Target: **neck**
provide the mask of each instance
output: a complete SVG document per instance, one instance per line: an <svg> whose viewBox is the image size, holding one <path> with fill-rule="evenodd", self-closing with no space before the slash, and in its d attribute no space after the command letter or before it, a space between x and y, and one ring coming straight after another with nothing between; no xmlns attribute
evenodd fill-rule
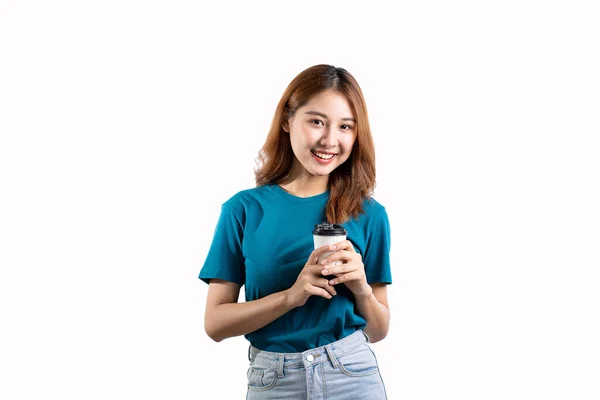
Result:
<svg viewBox="0 0 600 400"><path fill-rule="evenodd" d="M321 176L310 175L303 167L301 172L294 168L293 167L292 171L287 178L278 183L283 189L296 196L301 197L311 197L325 192L328 188L329 175Z"/></svg>

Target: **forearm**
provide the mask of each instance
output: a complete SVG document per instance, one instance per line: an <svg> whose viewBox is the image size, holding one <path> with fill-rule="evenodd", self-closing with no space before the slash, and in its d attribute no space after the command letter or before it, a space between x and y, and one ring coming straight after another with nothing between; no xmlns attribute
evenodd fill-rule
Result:
<svg viewBox="0 0 600 400"><path fill-rule="evenodd" d="M211 310L207 310L205 317L205 329L208 335L214 340L218 342L230 337L240 336L260 329L289 311L294 307L289 304L287 291L278 292L257 300L239 303L225 303L214 306Z"/></svg>
<svg viewBox="0 0 600 400"><path fill-rule="evenodd" d="M366 320L367 324L364 330L372 343L379 341L386 337L389 329L390 317L389 309L385 305L378 301L371 290L369 293L362 296L355 296L356 304L358 313Z"/></svg>

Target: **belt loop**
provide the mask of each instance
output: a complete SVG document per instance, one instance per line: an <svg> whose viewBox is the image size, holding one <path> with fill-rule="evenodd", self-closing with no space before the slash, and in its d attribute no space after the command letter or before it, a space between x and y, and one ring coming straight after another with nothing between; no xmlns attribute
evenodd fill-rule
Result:
<svg viewBox="0 0 600 400"><path fill-rule="evenodd" d="M279 361L277 370L278 376L278 378L283 378L284 376L283 372L284 358L284 354L280 353L278 354L279 358Z"/></svg>
<svg viewBox="0 0 600 400"><path fill-rule="evenodd" d="M369 337L363 329L362 332L364 335L367 343L370 343L370 341Z"/></svg>
<svg viewBox="0 0 600 400"><path fill-rule="evenodd" d="M332 363L334 368L338 368L339 364L339 363L336 356L335 355L331 346L332 345L326 345L325 348Z"/></svg>
<svg viewBox="0 0 600 400"><path fill-rule="evenodd" d="M251 356L251 343L248 348L248 360L251 362L252 361Z"/></svg>

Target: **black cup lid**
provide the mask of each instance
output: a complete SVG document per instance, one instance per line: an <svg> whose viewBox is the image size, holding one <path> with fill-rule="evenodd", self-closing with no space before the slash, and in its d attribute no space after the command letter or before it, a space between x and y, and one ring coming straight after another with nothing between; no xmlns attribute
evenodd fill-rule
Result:
<svg viewBox="0 0 600 400"><path fill-rule="evenodd" d="M325 223L325 222L315 226L313 233L314 235L331 236L347 235L347 230L340 225Z"/></svg>

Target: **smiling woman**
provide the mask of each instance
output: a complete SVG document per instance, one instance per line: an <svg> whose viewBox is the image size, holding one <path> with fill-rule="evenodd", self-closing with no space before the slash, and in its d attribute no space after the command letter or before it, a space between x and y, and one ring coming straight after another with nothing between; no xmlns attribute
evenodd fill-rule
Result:
<svg viewBox="0 0 600 400"><path fill-rule="evenodd" d="M326 188L326 179L329 174L349 158L356 136L353 124L348 125L348 121L354 121L354 117L342 117L346 115L353 115L352 109L345 96L334 90L326 90L314 96L303 106L298 109L293 117L283 124L283 130L289 133L292 149L296 157L292 161L292 173L296 173L295 180L304 173L316 176L323 176L322 185ZM317 115L322 119L313 119ZM321 167L325 164L329 167ZM309 162L313 160L318 163Z"/></svg>
<svg viewBox="0 0 600 400"><path fill-rule="evenodd" d="M360 391L360 399L386 399L386 394L376 358L368 343L382 340L387 335L390 317L387 296L387 285L391 284L390 251L390 225L385 208L371 197L375 182L375 157L365 101L357 81L344 69L328 65L316 65L300 73L286 89L278 105L266 141L259 154L255 188L240 191L224 203L211 247L198 277L209 284L205 316L206 333L217 342L229 337L243 335L250 341L247 399L266 399L317 398L340 399L355 398ZM343 225L347 240L313 249L312 230L323 221ZM239 292L245 286L245 302L237 304Z"/></svg>
<svg viewBox="0 0 600 400"><path fill-rule="evenodd" d="M318 65L307 69L297 76L286 89L277 107L267 139L259 155L259 168L256 172L257 185L277 183L287 190L304 196L330 189L330 198L327 205L327 219L332 222L340 222L360 214L364 198L370 196L375 186L375 154L366 105L361 89L354 77L344 69L326 65ZM333 154L337 162L323 163L327 168L311 168L319 158L306 155L307 145L313 154L318 150L323 154Z"/></svg>

